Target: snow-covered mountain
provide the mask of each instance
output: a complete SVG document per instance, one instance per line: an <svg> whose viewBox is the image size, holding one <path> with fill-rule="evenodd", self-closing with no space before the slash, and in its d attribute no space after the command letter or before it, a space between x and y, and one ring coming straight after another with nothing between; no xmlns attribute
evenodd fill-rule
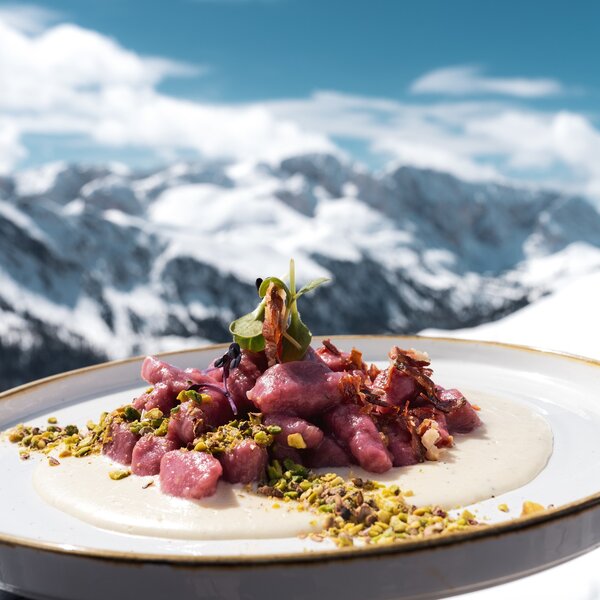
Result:
<svg viewBox="0 0 600 600"><path fill-rule="evenodd" d="M466 183L444 173L403 167L377 175L330 155L293 156L277 164L179 164L146 173L132 172L121 166L89 167L55 164L0 179L0 387L107 358L195 345L205 340L227 340L227 322L255 304L254 278L286 272L288 259L295 256L301 280L321 275L333 277L335 284L321 288L301 308L314 333L414 332L426 327L454 328L471 326L506 315L565 282L575 274L600 268L600 213L584 199L493 184Z"/></svg>

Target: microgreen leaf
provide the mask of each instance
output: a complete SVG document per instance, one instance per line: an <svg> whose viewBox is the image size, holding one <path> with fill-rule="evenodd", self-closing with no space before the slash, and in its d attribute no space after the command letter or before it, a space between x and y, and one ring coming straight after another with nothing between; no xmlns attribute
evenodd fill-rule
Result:
<svg viewBox="0 0 600 600"><path fill-rule="evenodd" d="M328 278L322 277L313 280L304 285L295 295L294 298L296 300L303 295L315 289L326 282L331 280Z"/></svg>
<svg viewBox="0 0 600 600"><path fill-rule="evenodd" d="M289 323L286 330L282 332L281 354L277 358L283 362L303 359L310 344L312 335L309 329L302 321L298 312L297 303L298 298L311 291L329 280L325 278L318 278L306 284L297 293L295 285L295 266L293 258L290 262L289 275L289 287L281 278L273 277L257 280L258 296L263 299L256 309L232 322L229 328L233 336L233 340L239 344L241 348L254 352L262 351L265 347L265 340L262 334L267 290L271 284L284 291L286 304L284 311L283 319Z"/></svg>
<svg viewBox="0 0 600 600"><path fill-rule="evenodd" d="M291 313L290 324L286 332L288 337L289 336L297 343L295 344L285 337L282 342L282 352L281 356L282 362L297 361L303 358L311 342L312 335L308 327L302 321L297 310Z"/></svg>
<svg viewBox="0 0 600 600"><path fill-rule="evenodd" d="M234 341L238 343L241 348L254 352L258 352L264 349L265 343L262 333L262 322L264 315L264 305L262 302L255 310L237 319L231 323L229 329L233 336Z"/></svg>
<svg viewBox="0 0 600 600"><path fill-rule="evenodd" d="M274 277L269 277L263 280L259 288L258 293L261 298L264 298L267 292L267 290L270 284L273 283L278 287L284 290L288 304L291 302L291 295L288 286L284 283L282 279L272 276Z"/></svg>

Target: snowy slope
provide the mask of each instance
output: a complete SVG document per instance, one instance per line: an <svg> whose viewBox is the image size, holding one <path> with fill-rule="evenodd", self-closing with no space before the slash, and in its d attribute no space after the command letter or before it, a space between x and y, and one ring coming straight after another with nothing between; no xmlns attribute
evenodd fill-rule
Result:
<svg viewBox="0 0 600 600"><path fill-rule="evenodd" d="M487 340L528 345L572 353L600 359L600 269L587 275L564 282L564 286L553 293L497 321L483 324L476 327L451 331L431 329L425 329L422 335L450 335L457 338Z"/></svg>
<svg viewBox="0 0 600 600"><path fill-rule="evenodd" d="M528 304L576 274L584 274L600 266L600 214L585 200L552 192L526 190L493 184L468 184L446 174L404 167L376 174L330 155L294 156L275 164L180 163L142 174L117 165L94 167L56 163L0 180L0 388L53 372L108 358L194 345L206 340L226 340L229 320L253 307L255 277L285 273L290 256L296 257L301 280L323 275L333 278L336 284L317 291L314 302L305 302L303 313L315 333L415 332L426 327L449 328L467 327L501 317Z"/></svg>

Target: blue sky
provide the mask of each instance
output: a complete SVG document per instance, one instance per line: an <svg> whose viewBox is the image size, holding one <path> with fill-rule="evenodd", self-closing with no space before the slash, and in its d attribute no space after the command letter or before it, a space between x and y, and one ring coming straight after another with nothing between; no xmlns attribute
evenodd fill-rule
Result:
<svg viewBox="0 0 600 600"><path fill-rule="evenodd" d="M411 82L427 71L449 64L484 64L494 76L556 78L570 86L600 89L600 37L598 31L600 4L596 2L482 2L478 0L423 0L416 2L373 0L164 0L105 0L101 2L56 0L46 5L62 13L79 25L111 35L125 46L144 54L154 54L211 67L205 77L192 81L171 82L163 87L170 92L203 99L237 101L303 96L320 89L333 89L350 93L397 98L404 96ZM590 101L572 97L571 102L593 108Z"/></svg>
<svg viewBox="0 0 600 600"><path fill-rule="evenodd" d="M57 159L88 161L122 160L138 166L194 156L273 159L288 153L316 150L340 151L375 168L396 161L449 170L464 178L509 180L555 186L600 196L600 143L598 101L600 97L599 40L600 4L593 2L489 2L457 0L408 2L373 0L175 0L170 2L107 0L57 0L33 5L0 2L0 20L7 29L0 42L0 85L13 97L0 101L0 151L6 150L0 169L8 171Z"/></svg>

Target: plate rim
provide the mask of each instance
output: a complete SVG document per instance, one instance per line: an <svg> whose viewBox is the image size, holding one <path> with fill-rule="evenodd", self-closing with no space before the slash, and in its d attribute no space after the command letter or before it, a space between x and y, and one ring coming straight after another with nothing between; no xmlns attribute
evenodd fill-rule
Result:
<svg viewBox="0 0 600 600"><path fill-rule="evenodd" d="M560 506L548 509L541 513L516 518L486 526L482 528L452 533L438 537L381 546L375 545L332 549L324 551L308 551L250 556L209 556L178 554L148 554L99 549L76 545L40 541L18 536L0 533L0 547L19 548L119 563L148 563L192 567L239 567L295 565L304 565L316 562L335 562L359 559L387 557L436 548L466 544L482 538L502 536L556 522L567 517L584 513L600 507L600 490L598 492ZM563 360L569 360L592 367L600 368L600 360L574 354L532 346L484 340L465 339L439 336L376 334L372 335L343 335L313 336L314 340L331 339L391 339L414 340L429 342L444 342L463 345L481 345L551 356ZM144 354L101 363L67 371L29 382L0 393L0 403L18 396L35 388L80 374L143 360ZM228 347L227 342L156 353L152 356L165 357L208 350L218 350Z"/></svg>

